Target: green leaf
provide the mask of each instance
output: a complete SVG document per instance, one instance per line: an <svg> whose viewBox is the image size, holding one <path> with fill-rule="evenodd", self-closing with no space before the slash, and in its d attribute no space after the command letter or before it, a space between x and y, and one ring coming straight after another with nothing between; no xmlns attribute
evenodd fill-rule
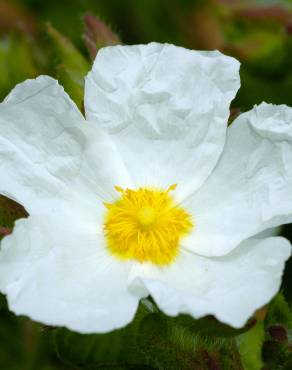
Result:
<svg viewBox="0 0 292 370"><path fill-rule="evenodd" d="M6 227L12 227L14 224L15 220L16 220L23 217L27 217L28 214L22 206L14 201L4 196L0 195L0 225Z"/></svg>
<svg viewBox="0 0 292 370"><path fill-rule="evenodd" d="M234 337L243 333L249 330L255 324L256 320L251 318L246 325L242 328L236 329L226 324L220 322L212 316L207 316L197 320L188 315L180 315L177 317L168 319L182 326L194 333L199 333L203 335L218 337L223 337L227 338Z"/></svg>
<svg viewBox="0 0 292 370"><path fill-rule="evenodd" d="M187 326L182 326L176 321L160 313L156 313L147 316L141 323L139 340L140 342L140 349L143 353L147 364L155 368L163 370L179 369L184 370L196 369L205 370L211 369L234 370L240 370L242 367L238 351L234 339L228 339L203 335L199 331L196 333L188 329Z"/></svg>
<svg viewBox="0 0 292 370"><path fill-rule="evenodd" d="M79 107L81 110L84 94L84 78L90 68L88 61L85 58L67 38L50 25L48 25L47 32L51 40L54 55L56 59L55 64L56 76L67 92Z"/></svg>
<svg viewBox="0 0 292 370"><path fill-rule="evenodd" d="M96 334L84 335L76 333L64 328L55 330L54 337L56 350L58 355L64 362L88 368L94 368L99 369L103 366L120 366L122 368L129 365L139 365L142 361L137 348L137 334L140 321L151 312L148 306L142 302L132 323L124 328L103 334Z"/></svg>
<svg viewBox="0 0 292 370"><path fill-rule="evenodd" d="M168 325L167 318L160 314L155 313L145 318L141 323L139 340L140 348L144 355L148 365L158 369L188 369L195 368L194 343L184 330L175 332L171 330L172 328Z"/></svg>
<svg viewBox="0 0 292 370"><path fill-rule="evenodd" d="M14 34L10 34L7 38L0 41L0 100L2 100L17 83L19 83L28 78L36 78L38 71L33 55L33 50L31 44L25 35L15 32Z"/></svg>
<svg viewBox="0 0 292 370"><path fill-rule="evenodd" d="M262 347L265 337L264 324L262 320L259 320L253 328L245 333L238 336L236 340L243 365L245 370L258 370L262 369L263 364L262 359Z"/></svg>
<svg viewBox="0 0 292 370"><path fill-rule="evenodd" d="M24 349L22 345L21 337L22 333L20 324L13 314L2 308L0 308L0 340L1 344L0 349L0 365L1 369L18 370L20 369L19 364L23 364L25 360L25 356Z"/></svg>
<svg viewBox="0 0 292 370"><path fill-rule="evenodd" d="M6 310L7 312L8 306L7 308L7 303L6 299L4 295L0 293L0 311L3 310L3 311Z"/></svg>
<svg viewBox="0 0 292 370"><path fill-rule="evenodd" d="M20 218L27 217L28 215L24 208L20 205L14 201L5 197L5 196L0 195L0 240L11 231L13 227L16 220Z"/></svg>
<svg viewBox="0 0 292 370"><path fill-rule="evenodd" d="M278 293L271 302L266 316L265 323L266 327L277 324L282 324L288 328L292 328L292 312L283 294L282 293Z"/></svg>

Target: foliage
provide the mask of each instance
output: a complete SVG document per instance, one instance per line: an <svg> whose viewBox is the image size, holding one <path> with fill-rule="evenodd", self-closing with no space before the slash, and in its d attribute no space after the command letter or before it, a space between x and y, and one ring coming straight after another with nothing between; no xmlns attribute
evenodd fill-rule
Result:
<svg viewBox="0 0 292 370"><path fill-rule="evenodd" d="M275 5L257 1L249 2L214 0L205 1L193 0L142 0L138 2L131 0L111 1L77 0L73 2L68 0L41 1L37 0L0 0L0 99L4 98L13 86L27 78L33 78L40 74L48 74L58 79L82 111L83 103L83 85L84 77L90 68L92 60L100 47L121 43L143 43L151 41L171 42L195 49L218 49L239 59L242 63L242 87L233 105L233 112L244 111L263 100L270 102L292 105L292 10L290 1L278 1ZM287 370L292 368L292 315L291 304L292 264L291 259L287 264L283 282L283 289L266 308L257 313L244 328L236 330L220 323L213 316L195 320L185 314L175 318L164 316L150 300L145 300L141 303L134 321L125 328L106 334L81 335L64 328L48 328L9 313L4 296L0 296L0 368L8 370L131 369L261 370ZM16 219L27 216L26 211L19 204L0 196L0 240L11 231ZM284 229L285 236L291 239L291 225Z"/></svg>

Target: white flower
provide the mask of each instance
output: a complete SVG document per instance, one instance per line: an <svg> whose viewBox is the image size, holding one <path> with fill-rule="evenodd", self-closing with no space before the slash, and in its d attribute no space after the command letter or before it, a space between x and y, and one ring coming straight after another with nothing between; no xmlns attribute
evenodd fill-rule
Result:
<svg viewBox="0 0 292 370"><path fill-rule="evenodd" d="M19 84L0 106L0 192L22 204L30 214L29 218L17 221L13 234L2 239L0 256L0 290L7 295L10 309L17 314L22 314L49 325L62 325L83 333L104 332L124 326L132 320L141 297L151 294L162 311L169 315L187 313L197 318L210 314L235 327L241 327L254 311L269 301L279 288L284 264L290 254L290 242L280 237L263 238L256 235L263 230L292 221L292 108L263 104L242 115L227 129L230 103L239 87L239 62L218 52L197 52L170 45L152 43L148 45L106 47L99 52L92 70L86 78L85 93L86 121L68 96L53 78L44 76Z"/></svg>

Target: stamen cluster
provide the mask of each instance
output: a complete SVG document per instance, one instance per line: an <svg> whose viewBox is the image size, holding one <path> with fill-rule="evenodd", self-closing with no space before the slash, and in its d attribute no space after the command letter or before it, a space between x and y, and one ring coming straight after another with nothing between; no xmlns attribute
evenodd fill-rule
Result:
<svg viewBox="0 0 292 370"><path fill-rule="evenodd" d="M140 188L136 190L116 188L121 194L121 197L115 202L111 204L105 204L108 210L104 227L108 247L113 254L123 259L133 259L142 262L148 261L158 265L166 265L171 263L178 253L180 240L183 235L190 231L193 225L189 215L185 210L174 204L173 198L168 194L177 187L174 184L165 191L154 189L144 188Z"/></svg>

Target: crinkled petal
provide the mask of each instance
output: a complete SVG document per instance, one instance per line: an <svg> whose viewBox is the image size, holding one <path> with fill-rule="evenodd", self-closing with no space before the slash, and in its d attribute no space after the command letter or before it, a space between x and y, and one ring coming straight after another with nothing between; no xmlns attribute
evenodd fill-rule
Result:
<svg viewBox="0 0 292 370"><path fill-rule="evenodd" d="M102 230L97 227L99 217L90 210L83 209L75 202L73 215L70 207L64 207L61 203L55 218L30 216L27 220L18 220L13 234L4 238L1 245L0 260L0 290L7 295L9 306L12 311L19 315L25 315L44 324L56 326L65 326L73 330L83 333L105 332L125 326L133 319L139 302L140 296L129 291L127 283L130 264L113 258L107 251L104 245Z"/></svg>
<svg viewBox="0 0 292 370"><path fill-rule="evenodd" d="M278 236L266 239L250 239L241 244L236 250L223 257L210 258L197 255L187 251L182 251L175 263L168 267L160 268L149 265L136 265L131 272L131 282L137 292L144 288L150 293L158 305L166 314L174 316L180 313L186 313L198 318L208 315L213 315L222 322L238 328L244 325L249 317L259 308L268 302L279 290L284 264L291 254L291 244L285 239Z"/></svg>
<svg viewBox="0 0 292 370"><path fill-rule="evenodd" d="M85 109L87 119L106 129L115 141L116 147L128 169L135 187L144 186L157 186L165 188L175 183L179 184L177 198L183 199L199 187L214 167L223 148L230 103L239 88L239 63L235 59L225 56L218 52L198 52L166 44L151 43L147 45L104 47L98 53L92 70L86 78L85 97Z"/></svg>
<svg viewBox="0 0 292 370"><path fill-rule="evenodd" d="M113 186L119 182L128 185L128 175L108 136L98 130L88 127L82 115L57 81L47 76L42 76L34 80L28 80L17 86L0 106L0 193L6 195L24 205L30 214L45 205L43 203L53 198L61 197L70 191L79 193L88 192L108 199L105 194L113 192Z"/></svg>
<svg viewBox="0 0 292 370"><path fill-rule="evenodd" d="M292 109L283 105L277 106L264 103L237 118L228 130L225 149L214 171L199 191L186 201L184 205L193 216L195 226L192 234L183 240L183 245L193 251L202 255L215 256L224 255L233 249L242 241L268 228L291 222L292 216Z"/></svg>

